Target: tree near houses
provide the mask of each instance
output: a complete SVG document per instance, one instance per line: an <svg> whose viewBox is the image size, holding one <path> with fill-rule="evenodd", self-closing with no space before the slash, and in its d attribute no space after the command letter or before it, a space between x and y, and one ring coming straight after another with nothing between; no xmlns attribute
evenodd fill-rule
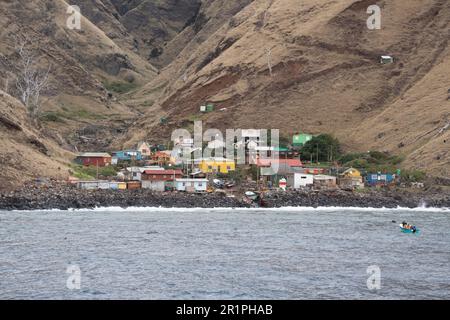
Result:
<svg viewBox="0 0 450 320"><path fill-rule="evenodd" d="M341 153L339 140L328 134L322 134L317 136L316 136L311 140L305 143L301 150L301 156L304 161L313 160L311 161L323 162L336 160Z"/></svg>
<svg viewBox="0 0 450 320"><path fill-rule="evenodd" d="M41 92L47 87L50 70L50 65L44 69L39 66L40 57L36 56L31 49L28 48L29 40L16 40L16 52L19 59L18 63L19 73L17 76L16 84L17 94L20 100L25 106L32 121L37 125L40 108L40 98Z"/></svg>

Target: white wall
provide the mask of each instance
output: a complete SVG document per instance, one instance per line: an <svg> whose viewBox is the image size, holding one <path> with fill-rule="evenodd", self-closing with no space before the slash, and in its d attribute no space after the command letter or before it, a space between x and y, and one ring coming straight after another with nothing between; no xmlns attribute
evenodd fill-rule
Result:
<svg viewBox="0 0 450 320"><path fill-rule="evenodd" d="M314 176L309 174L294 173L294 188L297 189L303 187L305 187L309 185L313 185L314 181Z"/></svg>
<svg viewBox="0 0 450 320"><path fill-rule="evenodd" d="M142 188L145 189L149 189L153 191L162 192L166 191L165 190L165 182L163 181L155 181L143 180L142 183Z"/></svg>
<svg viewBox="0 0 450 320"><path fill-rule="evenodd" d="M191 180L193 181L176 181L176 187L177 191L185 191L190 188L195 188L195 191L207 191L207 182L205 181L197 181Z"/></svg>

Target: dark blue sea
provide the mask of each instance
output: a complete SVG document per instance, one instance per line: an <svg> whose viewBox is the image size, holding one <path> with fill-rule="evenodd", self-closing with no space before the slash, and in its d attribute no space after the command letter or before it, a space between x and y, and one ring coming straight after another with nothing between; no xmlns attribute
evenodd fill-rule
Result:
<svg viewBox="0 0 450 320"><path fill-rule="evenodd" d="M130 209L106 208L97 210L57 211L0 212L0 299L450 299L450 209L353 209L349 208L219 209ZM420 228L420 234L403 234L398 225L404 220ZM379 281L371 282L370 277L376 277ZM370 270L379 270L374 275Z"/></svg>

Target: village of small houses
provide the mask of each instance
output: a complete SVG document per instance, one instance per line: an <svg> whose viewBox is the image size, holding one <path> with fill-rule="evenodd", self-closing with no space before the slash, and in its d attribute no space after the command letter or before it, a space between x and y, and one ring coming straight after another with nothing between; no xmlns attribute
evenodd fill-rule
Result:
<svg viewBox="0 0 450 320"><path fill-rule="evenodd" d="M364 168L353 167L347 164L359 164L358 160L350 161L345 165L336 160L331 147L324 160L319 154L319 147L316 143L317 153L309 151L307 160L303 151L312 141L314 147L315 135L303 133L297 133L276 150L277 158L270 157L260 158L258 152L264 148L258 145L258 130L243 130L246 160L244 165L240 165L233 159L228 159L219 154L213 157L194 159L188 164L174 158L172 150L167 147L169 145L153 144L144 141L137 144L135 149L110 152L90 152L80 153L74 161L75 174L69 180L80 189L89 190L103 189L122 190L148 189L154 192L210 193L219 192L231 197L240 196L254 200L266 191L275 190L279 191L300 190L333 190L362 191L366 188L387 188L401 185L401 169L389 170L383 169L371 171ZM172 142L172 149L176 146L194 150L194 140L181 138ZM220 141L211 141L204 148L215 149ZM423 188L423 183L414 182L414 187ZM349 158L348 154L340 158ZM248 159L253 154L256 158ZM91 175L85 175L86 170Z"/></svg>

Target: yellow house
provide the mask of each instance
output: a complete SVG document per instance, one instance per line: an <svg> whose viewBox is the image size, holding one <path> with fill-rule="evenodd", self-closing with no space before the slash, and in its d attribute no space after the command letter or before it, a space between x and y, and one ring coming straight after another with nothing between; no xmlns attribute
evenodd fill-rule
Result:
<svg viewBox="0 0 450 320"><path fill-rule="evenodd" d="M352 168L350 168L340 175L339 180L339 185L341 188L348 189L360 189L364 188L364 184L363 179L359 170Z"/></svg>
<svg viewBox="0 0 450 320"><path fill-rule="evenodd" d="M202 159L198 162L198 166L200 170L204 173L221 173L226 174L230 172L230 171L234 171L236 170L236 166L234 160L231 160L223 158L213 158L209 159Z"/></svg>
<svg viewBox="0 0 450 320"><path fill-rule="evenodd" d="M343 173L342 174L343 177L352 178L360 178L361 176L361 172L358 170L353 168L349 168L351 169L348 169Z"/></svg>

